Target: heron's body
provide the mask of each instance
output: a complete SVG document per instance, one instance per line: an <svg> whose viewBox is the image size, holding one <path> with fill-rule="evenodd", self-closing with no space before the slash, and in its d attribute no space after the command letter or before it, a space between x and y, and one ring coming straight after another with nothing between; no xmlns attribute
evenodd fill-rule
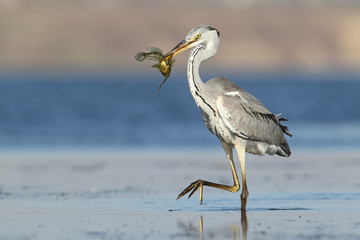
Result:
<svg viewBox="0 0 360 240"><path fill-rule="evenodd" d="M241 197L242 201L242 209L245 209L248 193L246 185L245 168L245 151L253 154L262 155L266 153L271 155L276 154L283 156L289 156L291 152L283 133L291 135L286 127L280 124L280 121L285 119L271 113L263 104L250 94L229 80L222 77L214 78L206 82L202 81L199 74L199 64L215 55L219 44L219 32L214 28L202 25L192 30L191 30L186 39L166 55L172 56L188 48L193 47L188 62L187 72L190 91L198 107L201 109L204 122L208 129L219 138L230 161L234 180L234 186L228 186L201 180L197 180L182 192L179 197L191 191L190 196L200 187L200 199L202 202L202 191L203 185L219 188L233 192L239 191L239 185L237 175L233 161L232 148L236 149L241 164L243 188Z"/></svg>
<svg viewBox="0 0 360 240"><path fill-rule="evenodd" d="M204 122L208 129L222 141L227 144L234 145L234 139L239 138L246 140L246 152L258 155L271 154L269 155L277 154L281 156L290 156L290 150L283 133L282 127L277 116L273 114L268 110L253 96L226 78L214 78L205 83L206 88L210 89L213 93L215 101L211 104L207 105L200 97L198 105L203 105L201 109ZM212 110L211 105L217 106ZM195 91L194 98L198 98Z"/></svg>

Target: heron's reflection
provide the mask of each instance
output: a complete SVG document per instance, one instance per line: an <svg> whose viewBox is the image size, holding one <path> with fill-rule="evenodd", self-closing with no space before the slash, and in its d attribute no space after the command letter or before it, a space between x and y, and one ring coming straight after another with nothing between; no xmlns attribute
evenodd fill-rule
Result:
<svg viewBox="0 0 360 240"><path fill-rule="evenodd" d="M248 222L246 212L246 210L241 210L241 222L240 220L241 226L234 224L232 228L233 230L233 239L235 240L239 240L240 236L240 226L241 228L242 236L242 240L246 240L248 227ZM203 240L204 231L203 222L203 217L201 214L200 221L200 239Z"/></svg>
<svg viewBox="0 0 360 240"><path fill-rule="evenodd" d="M246 212L246 210L242 210L241 213L241 221L242 235L242 239L245 240L246 240L248 227L248 222Z"/></svg>
<svg viewBox="0 0 360 240"><path fill-rule="evenodd" d="M214 226L214 228L208 229L207 230L204 226L204 221L206 224L206 218L202 215L200 215L200 222L199 227L195 227L197 226L191 222L187 223L189 224L183 224L185 223L178 221L178 225L182 230L185 235L186 236L192 238L190 239L195 239L199 237L200 240L207 239L206 235L210 236L210 238L214 238L219 232L213 230L220 230L215 228L219 227L219 225ZM227 235L231 234L232 235L234 240L239 240L241 235L242 239L242 240L246 240L247 236L248 226L248 222L246 212L247 211L243 210L241 212L241 219L239 224L238 221L231 223L231 227L230 230L226 227L222 233L222 234Z"/></svg>

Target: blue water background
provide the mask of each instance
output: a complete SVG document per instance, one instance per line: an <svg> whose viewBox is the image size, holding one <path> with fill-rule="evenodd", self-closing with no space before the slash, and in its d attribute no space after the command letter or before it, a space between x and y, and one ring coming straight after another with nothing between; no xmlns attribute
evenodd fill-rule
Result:
<svg viewBox="0 0 360 240"><path fill-rule="evenodd" d="M29 74L0 74L0 149L47 148L121 148L187 147L191 148L204 147L220 147L218 140L207 130L202 121L201 114L189 91L185 74L175 73L157 94L155 93L162 80L160 73L147 75L141 74L135 75L127 73L69 74L31 73ZM304 74L291 72L289 73L271 73L255 74L233 73L226 76L232 80L263 102L268 109L289 119L286 123L293 135L288 141L292 148L349 148L356 149L360 147L360 74ZM209 79L211 75L203 77Z"/></svg>

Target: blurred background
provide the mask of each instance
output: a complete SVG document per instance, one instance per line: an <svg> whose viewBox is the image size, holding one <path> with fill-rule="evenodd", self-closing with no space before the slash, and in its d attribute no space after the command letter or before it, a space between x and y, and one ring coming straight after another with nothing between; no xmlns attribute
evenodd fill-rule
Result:
<svg viewBox="0 0 360 240"><path fill-rule="evenodd" d="M263 0L227 1L102 0L0 0L0 150L37 149L55 149L198 148L221 148L217 140L203 125L200 111L196 106L188 89L186 75L186 65L188 53L178 55L170 78L159 92L155 93L163 78L159 72L151 68L152 62L138 62L133 58L138 51L145 51L148 46L156 46L167 52L185 37L189 30L201 24L211 25L220 31L221 43L216 57L203 64L201 70L203 81L218 76L227 77L254 95L274 113L281 113L289 119L288 126L294 136L288 142L293 149L356 149L360 147L360 2L339 0Z"/></svg>

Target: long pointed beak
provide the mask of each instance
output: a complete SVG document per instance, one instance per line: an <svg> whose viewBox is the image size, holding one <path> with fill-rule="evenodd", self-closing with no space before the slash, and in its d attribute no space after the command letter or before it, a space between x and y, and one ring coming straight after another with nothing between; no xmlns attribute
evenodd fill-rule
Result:
<svg viewBox="0 0 360 240"><path fill-rule="evenodd" d="M169 60L167 59L171 58L176 55L190 48L192 43L195 41L186 41L184 40L177 45L165 55L165 60Z"/></svg>

